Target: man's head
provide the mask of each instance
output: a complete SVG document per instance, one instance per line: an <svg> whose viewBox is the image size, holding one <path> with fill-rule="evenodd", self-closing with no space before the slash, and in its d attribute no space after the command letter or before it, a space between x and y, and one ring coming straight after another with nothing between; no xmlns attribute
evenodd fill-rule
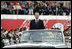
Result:
<svg viewBox="0 0 72 49"><path fill-rule="evenodd" d="M12 28L9 32L9 33L13 33L14 30Z"/></svg>
<svg viewBox="0 0 72 49"><path fill-rule="evenodd" d="M35 14L34 14L36 19L40 18L39 17L39 12L35 12Z"/></svg>
<svg viewBox="0 0 72 49"><path fill-rule="evenodd" d="M19 28L17 28L14 30L17 34L19 32Z"/></svg>
<svg viewBox="0 0 72 49"><path fill-rule="evenodd" d="M1 33L4 33L4 29L1 29Z"/></svg>

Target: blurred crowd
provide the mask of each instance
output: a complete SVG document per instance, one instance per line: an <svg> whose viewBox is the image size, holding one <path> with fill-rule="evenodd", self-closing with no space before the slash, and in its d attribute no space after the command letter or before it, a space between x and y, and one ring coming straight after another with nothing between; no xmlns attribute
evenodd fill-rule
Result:
<svg viewBox="0 0 72 49"><path fill-rule="evenodd" d="M26 29L26 27L21 27L23 28L18 29L20 28L16 28L15 30L11 29L12 30L8 31L2 28L1 31L1 47L14 44L17 44L21 41L19 40L21 35Z"/></svg>
<svg viewBox="0 0 72 49"><path fill-rule="evenodd" d="M56 4L55 6L51 5L48 1L20 1L16 3L14 3L7 1L8 2L3 1L2 3L1 1L1 14L15 14L28 15L32 15L36 12L38 12L42 15L70 15L71 13L71 9L68 8L63 6L61 3Z"/></svg>

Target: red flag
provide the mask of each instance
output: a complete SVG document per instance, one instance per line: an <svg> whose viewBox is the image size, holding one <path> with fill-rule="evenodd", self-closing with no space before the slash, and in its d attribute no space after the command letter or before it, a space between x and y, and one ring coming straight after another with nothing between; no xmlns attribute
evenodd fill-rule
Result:
<svg viewBox="0 0 72 49"><path fill-rule="evenodd" d="M53 1L48 1L52 6L56 6L57 5L52 2Z"/></svg>

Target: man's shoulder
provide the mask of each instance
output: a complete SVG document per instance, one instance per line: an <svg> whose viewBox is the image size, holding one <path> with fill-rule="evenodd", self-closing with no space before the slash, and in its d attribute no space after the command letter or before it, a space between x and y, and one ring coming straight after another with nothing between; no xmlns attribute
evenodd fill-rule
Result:
<svg viewBox="0 0 72 49"><path fill-rule="evenodd" d="M43 21L41 19L38 20Z"/></svg>
<svg viewBox="0 0 72 49"><path fill-rule="evenodd" d="M34 19L32 20L30 21L32 22L36 20ZM39 20L40 22L44 22L40 19Z"/></svg>
<svg viewBox="0 0 72 49"><path fill-rule="evenodd" d="M39 20L40 22L44 22L40 19Z"/></svg>
<svg viewBox="0 0 72 49"><path fill-rule="evenodd" d="M34 19L32 20L30 21L32 21L36 20Z"/></svg>

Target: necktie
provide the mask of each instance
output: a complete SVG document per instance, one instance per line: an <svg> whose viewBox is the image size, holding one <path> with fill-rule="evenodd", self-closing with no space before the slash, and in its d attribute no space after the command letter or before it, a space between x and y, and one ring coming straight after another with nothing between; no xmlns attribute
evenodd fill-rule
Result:
<svg viewBox="0 0 72 49"><path fill-rule="evenodd" d="M38 20L35 21L37 25L38 21Z"/></svg>

